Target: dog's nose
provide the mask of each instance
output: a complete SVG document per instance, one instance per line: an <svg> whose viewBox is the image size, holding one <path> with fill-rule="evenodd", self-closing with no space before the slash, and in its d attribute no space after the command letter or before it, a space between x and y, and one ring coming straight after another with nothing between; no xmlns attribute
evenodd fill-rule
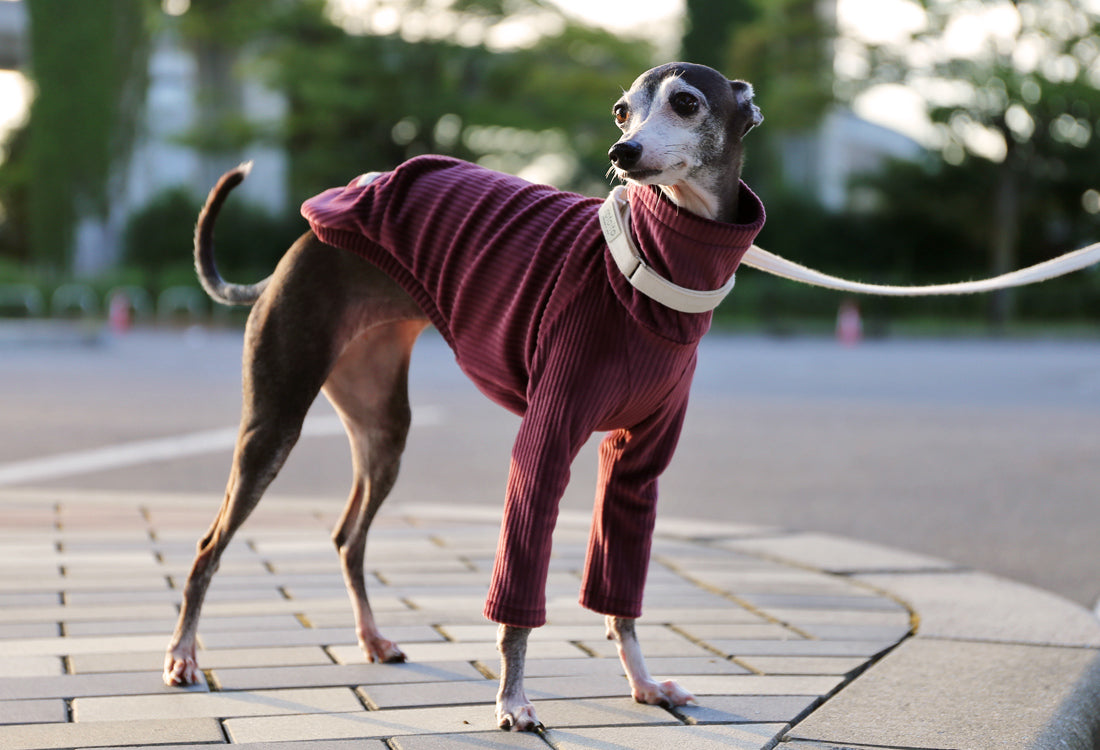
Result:
<svg viewBox="0 0 1100 750"><path fill-rule="evenodd" d="M611 162L620 169L629 170L637 164L641 157L643 149L641 145L635 141L621 141L614 144L611 148L608 153Z"/></svg>

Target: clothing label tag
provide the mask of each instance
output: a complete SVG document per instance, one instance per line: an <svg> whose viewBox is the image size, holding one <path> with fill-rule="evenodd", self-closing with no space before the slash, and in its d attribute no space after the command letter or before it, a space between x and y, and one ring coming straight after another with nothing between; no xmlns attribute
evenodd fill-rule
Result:
<svg viewBox="0 0 1100 750"><path fill-rule="evenodd" d="M599 216L602 230L607 242L610 243L618 238L623 231L617 219L614 203L606 202L600 207Z"/></svg>

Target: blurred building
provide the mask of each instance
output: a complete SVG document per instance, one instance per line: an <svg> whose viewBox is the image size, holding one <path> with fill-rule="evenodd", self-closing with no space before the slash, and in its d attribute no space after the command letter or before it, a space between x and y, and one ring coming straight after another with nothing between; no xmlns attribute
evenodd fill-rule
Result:
<svg viewBox="0 0 1100 750"><path fill-rule="evenodd" d="M861 117L847 106L835 103L826 113L813 132L782 135L782 166L784 182L812 195L829 211L858 210L869 208L865 196L852 187L852 177L877 172L890 160L916 160L925 149L916 140L896 130ZM836 30L840 28L837 0L814 0L814 11L826 28ZM827 45L826 59L834 61L837 53L836 35L830 35Z"/></svg>
<svg viewBox="0 0 1100 750"><path fill-rule="evenodd" d="M26 11L22 1L0 1L0 69L7 70L15 70L20 68L26 57Z"/></svg>
<svg viewBox="0 0 1100 750"><path fill-rule="evenodd" d="M863 208L860 193L849 185L855 175L877 172L888 160L916 160L924 150L918 142L903 134L860 117L846 107L836 106L827 113L816 130L810 134L783 136L782 163L785 181L804 190L818 199L823 206L832 211Z"/></svg>
<svg viewBox="0 0 1100 750"><path fill-rule="evenodd" d="M287 111L286 98L253 77L235 74L247 53L243 53L219 66L219 71L204 70L194 50L169 31L156 36L149 64L149 82L141 134L131 157L126 182L127 210L139 207L163 189L182 185L203 196L226 170L247 159L255 160L253 176L238 189L244 199L275 212L285 210L287 202L286 179L288 159L285 149L273 143L257 141L238 151L214 153L197 147L190 141L210 109L209 100L220 102L218 116L224 116L226 105L234 110L233 115L261 130L278 130Z"/></svg>
<svg viewBox="0 0 1100 750"><path fill-rule="evenodd" d="M78 274L93 274L117 263L121 249L120 239L129 216L162 191L182 186L203 197L223 172L244 160L254 160L253 176L239 188L241 198L275 213L287 209L286 175L289 161L284 149L271 143L253 143L243 150L213 153L196 147L191 140L208 109L210 99L229 103L236 116L260 128L280 126L286 113L286 99L254 78L234 76L237 60L231 60L222 76L205 75L195 52L168 29L156 35L149 61L149 82L140 129L120 183L120 193L106 222L87 220L78 228L73 269ZM212 95L210 87L221 89Z"/></svg>

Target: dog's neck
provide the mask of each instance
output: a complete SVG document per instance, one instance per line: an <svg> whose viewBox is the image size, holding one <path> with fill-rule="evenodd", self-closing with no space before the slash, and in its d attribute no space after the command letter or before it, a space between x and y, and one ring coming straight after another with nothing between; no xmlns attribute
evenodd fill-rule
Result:
<svg viewBox="0 0 1100 750"><path fill-rule="evenodd" d="M660 190L672 203L681 208L704 218L727 223L735 222L738 215L738 201L740 190L740 179L738 174L729 184L720 189L709 189L693 182L681 181L669 186L661 185Z"/></svg>

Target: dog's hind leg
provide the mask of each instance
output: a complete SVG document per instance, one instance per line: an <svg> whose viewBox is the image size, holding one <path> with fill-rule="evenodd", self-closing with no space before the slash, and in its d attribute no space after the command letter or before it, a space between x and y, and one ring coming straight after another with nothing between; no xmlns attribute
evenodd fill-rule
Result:
<svg viewBox="0 0 1100 750"><path fill-rule="evenodd" d="M425 325L422 319L384 325L367 331L346 347L322 389L338 412L348 435L351 447L354 478L348 504L332 536L339 553L345 581L352 604L359 644L370 662L402 662L406 656L395 643L382 636L375 622L367 596L364 567L366 538L374 516L394 485L411 418L407 389L407 375L412 346Z"/></svg>
<svg viewBox="0 0 1100 750"><path fill-rule="evenodd" d="M243 367L244 403L237 442L223 502L210 528L202 538L184 588L179 620L165 659L164 680L169 685L193 684L200 679L195 652L198 621L205 594L225 549L236 531L251 513L282 466L299 436L304 418L326 375L328 364L323 347L317 346L318 351L285 352L286 339L277 332L264 299L260 301L250 319ZM276 377L274 368L281 368Z"/></svg>
<svg viewBox="0 0 1100 750"><path fill-rule="evenodd" d="M243 407L238 437L223 503L212 525L201 541L184 589L179 619L165 659L164 680L169 686L196 683L200 676L196 660L196 635L202 603L223 551L281 468L299 436L304 418L348 341L367 327L363 320L405 320L420 315L413 302L375 268L348 253L324 245L307 234L286 252L262 297L256 303L246 327L243 369ZM361 299L376 290L379 294L366 304Z"/></svg>

